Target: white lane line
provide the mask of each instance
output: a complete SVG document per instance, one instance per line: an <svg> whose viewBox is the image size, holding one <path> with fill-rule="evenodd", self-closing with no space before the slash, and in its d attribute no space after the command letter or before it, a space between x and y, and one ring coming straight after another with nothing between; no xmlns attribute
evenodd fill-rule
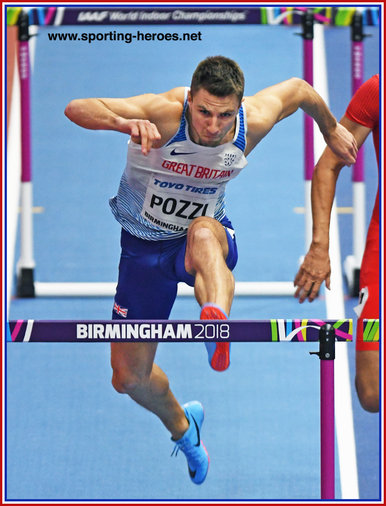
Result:
<svg viewBox="0 0 386 506"><path fill-rule="evenodd" d="M358 476L354 430L351 389L347 347L354 344L337 343L335 363L335 423L339 463L341 491L342 499L359 499ZM331 290L325 290L326 296L326 303L327 319L339 319L344 318L345 314L343 284L338 224L335 201L331 216L330 234L331 282ZM324 29L322 25L315 24L314 29L314 87L328 104L327 68L325 58ZM316 127L314 140L315 148L315 162L319 159L325 145L322 135Z"/></svg>

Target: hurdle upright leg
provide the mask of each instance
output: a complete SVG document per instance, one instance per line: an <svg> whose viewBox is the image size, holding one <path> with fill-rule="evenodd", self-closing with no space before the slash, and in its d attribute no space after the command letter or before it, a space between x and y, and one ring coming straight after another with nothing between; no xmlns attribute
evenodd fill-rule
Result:
<svg viewBox="0 0 386 506"><path fill-rule="evenodd" d="M308 115L304 113L304 166L305 196L305 253L308 249L312 238L312 224L311 201L311 184L314 167L314 130L313 119ZM308 10L302 17L302 26L303 30L302 34L303 42L303 79L313 87L313 50L314 28L314 16L312 12Z"/></svg>
<svg viewBox="0 0 386 506"><path fill-rule="evenodd" d="M333 325L327 324L322 326L319 332L319 338L320 348L319 352L313 353L319 356L320 362L320 443L321 491L321 499L335 499L335 432L334 409L334 370L335 348L335 331Z"/></svg>
<svg viewBox="0 0 386 506"><path fill-rule="evenodd" d="M352 173L353 195L353 230L352 234L353 246L353 254L348 256L345 260L344 267L345 272L348 283L350 294L356 297L359 293L359 279L360 269L366 238L366 208L364 162L364 149L362 145L358 152L356 162L353 166ZM351 26L351 75L352 83L351 90L353 96L364 81L364 45L363 41L365 37L363 30L363 15L358 9L354 14Z"/></svg>
<svg viewBox="0 0 386 506"><path fill-rule="evenodd" d="M32 297L35 295L34 290L34 272L35 264L33 252L32 182L31 157L31 151L30 82L29 27L29 21L28 14L23 10L19 16L19 44L18 53L21 102L21 208L20 228L21 236L20 246L21 252L17 267L17 292L19 296L26 297Z"/></svg>

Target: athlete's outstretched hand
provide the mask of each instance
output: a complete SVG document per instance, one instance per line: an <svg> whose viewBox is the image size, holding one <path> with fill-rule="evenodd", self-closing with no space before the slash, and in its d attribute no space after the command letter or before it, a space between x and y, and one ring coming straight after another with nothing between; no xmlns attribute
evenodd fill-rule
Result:
<svg viewBox="0 0 386 506"><path fill-rule="evenodd" d="M161 139L161 135L158 130L156 125L148 120L119 118L117 121L117 130L123 133L129 134L134 142L141 145L143 155L148 154L154 143Z"/></svg>
<svg viewBox="0 0 386 506"><path fill-rule="evenodd" d="M338 123L337 124L333 131L323 136L327 144L334 153L345 162L346 165L351 165L355 163L357 157L358 149L357 143L355 138L342 124Z"/></svg>
<svg viewBox="0 0 386 506"><path fill-rule="evenodd" d="M297 289L294 295L302 303L308 298L309 302L311 302L316 298L321 286L322 282L326 281L326 287L330 290L330 277L331 271L329 254L327 250L320 248L311 246L303 261L295 278L294 285Z"/></svg>

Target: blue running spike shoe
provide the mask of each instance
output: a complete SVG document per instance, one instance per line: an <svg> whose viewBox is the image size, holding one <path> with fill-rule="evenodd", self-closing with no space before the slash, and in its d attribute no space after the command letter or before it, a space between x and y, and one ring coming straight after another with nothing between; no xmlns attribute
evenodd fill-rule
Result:
<svg viewBox="0 0 386 506"><path fill-rule="evenodd" d="M176 441L174 441L176 445L172 453L173 454L177 455L180 449L185 455L187 459L189 475L194 484L200 485L205 480L209 466L209 456L206 449L201 440L200 436L200 432L204 417L204 412L203 407L199 401L191 401L182 406L185 412L186 417L189 422L189 427L182 438Z"/></svg>
<svg viewBox="0 0 386 506"><path fill-rule="evenodd" d="M214 370L221 372L227 369L230 364L230 343L216 342L210 342L205 344L207 350L209 363ZM202 306L202 310L200 315L200 319L217 320L222 320L227 319L227 317L221 308L213 304L208 303Z"/></svg>

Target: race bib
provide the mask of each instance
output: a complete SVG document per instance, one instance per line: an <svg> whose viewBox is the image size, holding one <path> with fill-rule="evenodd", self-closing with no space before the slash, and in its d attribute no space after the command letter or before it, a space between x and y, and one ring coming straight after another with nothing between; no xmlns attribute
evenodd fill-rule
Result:
<svg viewBox="0 0 386 506"><path fill-rule="evenodd" d="M358 318L360 318L361 315L364 308L369 297L369 292L368 287L365 287L361 289L359 296L359 301L358 305L353 308Z"/></svg>
<svg viewBox="0 0 386 506"><path fill-rule="evenodd" d="M203 216L214 217L215 208L218 198L219 186L212 186L200 187L180 181L161 177L157 177L153 175L148 185L142 209L141 215L153 224L165 229L172 230L182 230L187 228L193 219Z"/></svg>

